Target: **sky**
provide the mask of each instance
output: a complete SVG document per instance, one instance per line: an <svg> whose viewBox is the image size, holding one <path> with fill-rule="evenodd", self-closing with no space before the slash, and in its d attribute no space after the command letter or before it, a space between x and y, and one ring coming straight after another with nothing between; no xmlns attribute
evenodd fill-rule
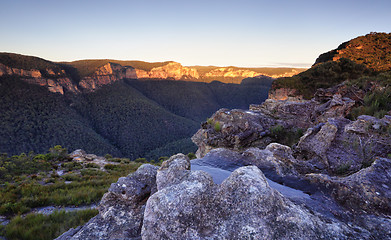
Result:
<svg viewBox="0 0 391 240"><path fill-rule="evenodd" d="M41 57L53 61L71 61L85 59L102 59L139 60L152 62L165 61L176 61L186 66L201 65L254 67L274 66L310 67L320 54L336 48L343 42L371 32L391 32L391 0L385 0L248 0L226 1L214 0L161 0L113 0L109 1L71 0L64 1L54 0L0 0L0 52L10 52Z"/></svg>

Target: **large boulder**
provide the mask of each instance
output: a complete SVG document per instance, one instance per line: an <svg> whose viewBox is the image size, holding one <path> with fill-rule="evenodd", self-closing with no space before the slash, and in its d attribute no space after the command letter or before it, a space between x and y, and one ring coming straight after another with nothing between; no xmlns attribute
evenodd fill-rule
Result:
<svg viewBox="0 0 391 240"><path fill-rule="evenodd" d="M157 191L156 182L156 176L158 167L147 164L144 164L135 172L126 177L121 177L117 182L112 184L108 191L103 197L99 206L99 214L93 218L86 224L82 227L77 229L72 229L56 239L61 240L69 239L76 240L114 239L140 239L141 230L146 202L150 195Z"/></svg>
<svg viewBox="0 0 391 240"><path fill-rule="evenodd" d="M323 220L302 207L294 204L275 190L271 188L262 172L256 166L248 166L237 169L225 180L220 185L214 184L210 175L202 171L188 171L188 174L182 174L183 169L179 169L179 173L182 177L180 182L162 187L148 199L145 210L142 231L142 239L348 239L352 234L351 230L344 224L338 221ZM175 163L173 169L178 169ZM173 182L168 177L167 182ZM165 171L171 167L167 165Z"/></svg>

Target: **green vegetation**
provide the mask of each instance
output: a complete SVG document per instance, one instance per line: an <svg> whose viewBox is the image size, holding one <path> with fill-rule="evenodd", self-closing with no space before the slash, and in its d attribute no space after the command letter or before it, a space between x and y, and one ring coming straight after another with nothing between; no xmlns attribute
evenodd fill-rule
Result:
<svg viewBox="0 0 391 240"><path fill-rule="evenodd" d="M118 82L92 93L85 95L85 99L75 104L74 107L84 118L91 122L96 132L113 145L120 149L121 153L116 155L129 157L133 159L144 156L149 152L164 145L190 136L195 133L199 126L197 122L174 114L168 111L155 102L149 99L127 84ZM93 153L103 154L101 149ZM169 155L173 153L159 154L161 155Z"/></svg>
<svg viewBox="0 0 391 240"><path fill-rule="evenodd" d="M195 159L197 158L195 154L192 152L188 153L187 156L188 156L190 160Z"/></svg>
<svg viewBox="0 0 391 240"><path fill-rule="evenodd" d="M271 80L264 80L260 79L251 84L226 84L219 82L205 83L177 81L128 81L128 84L139 91L145 96L154 101L169 111L183 117L194 120L198 123L202 122L220 108L238 108L247 109L250 104L261 104L267 97L271 84Z"/></svg>
<svg viewBox="0 0 391 240"><path fill-rule="evenodd" d="M248 108L249 104L259 104L265 100L271 84L271 79L247 79L246 84L225 84L218 82L207 83L174 81L143 81L131 80L117 83L103 88L93 93L75 95L66 92L64 96L48 92L46 88L26 83L16 76L1 76L0 81L0 109L0 152L6 152L10 154L17 154L21 152L44 152L50 146L61 145L72 151L79 148L101 155L108 153L121 157L128 156L133 159L140 157L145 157L149 160L156 159L160 156L168 156L178 152L193 152L197 149L190 139L199 127L199 123L220 108ZM38 69L45 73L47 69L63 70L76 82L96 68L109 62L132 66L139 69L149 70L154 67L162 66L170 62L148 63L137 61L93 60L79 61L71 63L55 63L37 58L14 54L2 53L0 57L0 62L13 67L27 69Z"/></svg>
<svg viewBox="0 0 391 240"><path fill-rule="evenodd" d="M391 111L391 72L383 72L385 73L380 73L375 76L371 77L362 77L350 82L349 85L356 87L365 91L366 93L363 99L362 104L352 109L349 117L354 120L361 115L369 115L374 116L378 118L382 118L387 112Z"/></svg>
<svg viewBox="0 0 391 240"><path fill-rule="evenodd" d="M214 125L214 129L216 132L220 132L221 130L221 126L220 122L215 122Z"/></svg>
<svg viewBox="0 0 391 240"><path fill-rule="evenodd" d="M347 58L360 64L363 64L372 69L376 71L386 71L391 70L391 34L383 33L371 33L364 36L358 37L342 44L336 49L320 55L315 64L331 61L336 58Z"/></svg>
<svg viewBox="0 0 391 240"><path fill-rule="evenodd" d="M313 67L308 70L297 75L292 77L286 78L280 78L273 82L273 89L282 88L287 88L296 89L298 95L302 95L306 99L311 99L318 88L328 88L336 85L348 80L352 80L357 79L364 76L372 76L374 73L363 65L354 62L348 59L343 58L338 61L332 61L320 64Z"/></svg>
<svg viewBox="0 0 391 240"><path fill-rule="evenodd" d="M119 177L127 175L136 170L143 163L138 163L125 158L111 158L119 160L114 164L106 164L103 171L98 164L91 162L77 162L70 159L66 149L57 145L44 154L24 153L10 157L6 154L0 154L0 214L9 217L13 217L8 225L0 227L0 236L4 236L8 239L53 239L71 227L75 227L84 223L97 214L97 210L88 210L68 212L55 212L50 215L33 214L21 215L30 212L32 208L48 206L71 206L90 205L99 201L112 183L117 181Z"/></svg>
<svg viewBox="0 0 391 240"><path fill-rule="evenodd" d="M59 145L64 146L70 150L82 148L88 152L92 152L98 154L103 154L109 152L118 156L121 156L119 149L111 144L98 133L94 129L90 121L84 118L69 105L73 103L63 96L50 93L45 88L38 86L29 84L16 77L10 76L4 76L0 78L0 93L1 97L0 104L0 152L5 152L9 154L18 154L22 152L45 152L50 146Z"/></svg>
<svg viewBox="0 0 391 240"><path fill-rule="evenodd" d="M67 212L63 211L55 212L49 215L35 214L28 214L24 217L18 216L12 219L8 225L3 229L4 235L8 240L47 240L54 239L70 228L74 228L83 224L96 215L97 215L98 211L94 209L86 210Z"/></svg>
<svg viewBox="0 0 391 240"><path fill-rule="evenodd" d="M59 206L89 204L99 201L110 185L114 182L121 176L125 176L134 171L141 165L141 163L131 162L127 159L123 159L128 163L110 164L105 165L106 171L101 171L97 165L92 163L83 163L70 161L66 156L58 158L58 153L62 154L67 151L59 146L50 149L49 153L45 154L35 154L31 153L27 155L23 153L18 156L9 157L5 154L0 155L0 215L9 215L20 214L28 212L31 208L52 205ZM56 173L55 169L65 171L64 175L60 176Z"/></svg>
<svg viewBox="0 0 391 240"><path fill-rule="evenodd" d="M299 128L295 129L287 129L285 128L281 125L277 124L269 129L270 130L270 134L274 141L281 144L288 146L292 146L297 143L304 132L303 129Z"/></svg>

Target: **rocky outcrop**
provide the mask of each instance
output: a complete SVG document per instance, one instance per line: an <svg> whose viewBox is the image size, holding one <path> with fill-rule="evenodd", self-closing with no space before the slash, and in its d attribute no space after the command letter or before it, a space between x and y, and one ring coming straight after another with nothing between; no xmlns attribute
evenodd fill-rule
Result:
<svg viewBox="0 0 391 240"><path fill-rule="evenodd" d="M339 95L343 98L348 98L358 103L362 102L364 97L366 93L367 92L355 86L351 86L346 83L348 82L344 82L333 87L325 89L324 88L320 88L315 92L314 97L315 100L323 103L328 101L332 99L335 95Z"/></svg>
<svg viewBox="0 0 391 240"><path fill-rule="evenodd" d="M202 77L211 78L222 78L220 77L227 78L252 78L261 76L267 76L273 78L286 77L290 77L295 75L301 72L295 69L288 70L284 73L278 74L270 74L266 73L261 70L252 70L243 68L229 67L218 67L216 68L211 70L205 73Z"/></svg>
<svg viewBox="0 0 391 240"><path fill-rule="evenodd" d="M307 177L314 183L324 186L329 189L334 199L347 208L360 212L367 212L387 215L391 215L391 192L390 188L391 184L391 159L383 158L376 158L370 167L364 168L357 172L345 177L331 177L325 174L308 174Z"/></svg>
<svg viewBox="0 0 391 240"><path fill-rule="evenodd" d="M338 94L325 103L321 103L314 100L292 101L279 101L268 99L261 105L251 105L249 111L234 109L235 110L221 109L214 114L208 121L203 123L200 130L192 137L193 142L198 146L197 157L202 157L209 151L214 148L224 147L230 149L239 150L251 147L265 148L270 143L274 140L271 134L271 127L280 126L284 129L307 129L325 121L329 118L339 118L344 117L349 113L355 102L348 98L343 98Z"/></svg>
<svg viewBox="0 0 391 240"><path fill-rule="evenodd" d="M322 123L312 128L309 128L300 140L295 148L296 155L299 158L318 163L324 163L329 172L333 174L346 174L355 172L370 165L375 156L386 157L391 151L391 136L388 129L391 129L391 117L386 115L383 119L377 119L373 117L362 115L356 121L352 121L342 118L329 118L326 123Z"/></svg>
<svg viewBox="0 0 391 240"><path fill-rule="evenodd" d="M112 159L106 159L105 157L94 155L96 154L87 154L84 150L80 149L78 149L70 153L68 157L73 161L81 163L91 163L95 164L100 167L100 170L105 171L107 170L104 167L108 164L119 164L118 162L114 162L110 161Z"/></svg>
<svg viewBox="0 0 391 240"><path fill-rule="evenodd" d="M112 184L108 191L103 197L98 208L99 214L93 218L86 224L82 227L76 229L72 229L60 236L57 240L74 239L86 240L105 239L139 239L143 220L146 201L156 190L156 179L157 167L147 164L141 166L136 172L129 175L129 176L120 178L117 182Z"/></svg>
<svg viewBox="0 0 391 240"><path fill-rule="evenodd" d="M39 78L43 77L40 71L35 69L29 70L20 69L16 68L12 68L0 63L0 76L7 75L18 75L22 77Z"/></svg>
<svg viewBox="0 0 391 240"><path fill-rule="evenodd" d="M251 111L220 109L206 122L202 124L202 128L192 137L193 142L198 146L197 157L202 157L213 148L225 147L236 150L248 147L264 147L272 141L268 136L269 128L279 123L279 121L268 117L262 114L259 114Z"/></svg>

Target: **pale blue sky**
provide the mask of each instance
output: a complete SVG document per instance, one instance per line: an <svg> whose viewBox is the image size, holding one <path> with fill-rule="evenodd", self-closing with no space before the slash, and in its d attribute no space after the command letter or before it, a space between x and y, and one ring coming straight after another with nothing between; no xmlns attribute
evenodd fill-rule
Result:
<svg viewBox="0 0 391 240"><path fill-rule="evenodd" d="M104 58L128 60L161 61L174 60L186 65L211 65L226 66L230 65L254 67L261 66L310 66L319 54L335 48L342 42L373 31L380 32L391 32L391 0L330 0L326 1L290 0L247 0L229 1L211 0L187 1L168 0L162 1L154 0L117 0L107 1L70 0L66 1L50 0L0 0L0 51L32 55L55 61L63 61Z"/></svg>

